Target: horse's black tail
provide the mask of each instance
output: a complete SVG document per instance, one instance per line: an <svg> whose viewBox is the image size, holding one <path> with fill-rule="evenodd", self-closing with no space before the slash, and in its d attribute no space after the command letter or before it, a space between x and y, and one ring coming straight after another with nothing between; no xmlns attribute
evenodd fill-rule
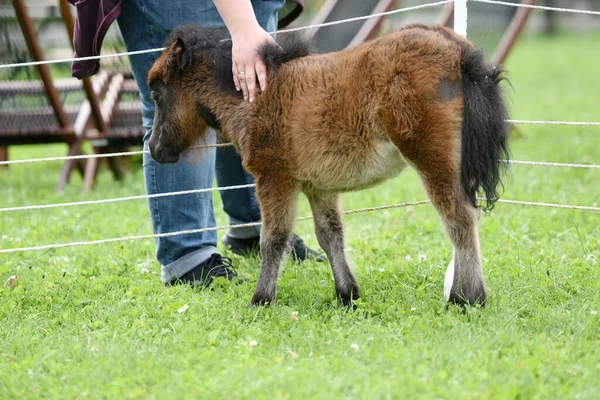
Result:
<svg viewBox="0 0 600 400"><path fill-rule="evenodd" d="M464 51L461 61L461 67L464 84L464 104L462 134L462 153L461 180L465 191L474 206L477 206L477 193L483 194L486 199L484 210L490 212L499 196L498 188L502 187L501 174L506 170L509 157L507 111L499 84L504 79L502 67L496 67L485 61L482 51L474 48L469 48Z"/></svg>

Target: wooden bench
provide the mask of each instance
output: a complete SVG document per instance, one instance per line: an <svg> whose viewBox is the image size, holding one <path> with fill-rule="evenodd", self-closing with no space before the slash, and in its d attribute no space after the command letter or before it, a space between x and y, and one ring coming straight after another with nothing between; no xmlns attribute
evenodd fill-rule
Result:
<svg viewBox="0 0 600 400"><path fill-rule="evenodd" d="M52 80L47 64L35 66L40 79L35 81L14 81L0 82L0 160L8 160L8 146L34 144L65 143L69 146L68 156L82 155L82 147L85 142L92 144L93 153L121 152L132 146L141 146L144 133L136 84L129 72L101 70L99 74L92 79L87 78L80 81L73 78ZM101 161L96 158L85 161L67 160L63 166L56 189L62 192L76 166L84 177L83 190L89 190L93 185ZM14 9L22 32L33 60L43 62L44 56L23 0L13 0ZM68 3L64 0L60 0L62 16L72 44L73 20ZM117 180L124 176L116 158L105 159Z"/></svg>

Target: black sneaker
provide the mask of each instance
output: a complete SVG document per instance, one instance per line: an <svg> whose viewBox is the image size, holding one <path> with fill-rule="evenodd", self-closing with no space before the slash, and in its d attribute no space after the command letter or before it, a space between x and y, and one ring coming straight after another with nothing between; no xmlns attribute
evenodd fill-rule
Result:
<svg viewBox="0 0 600 400"><path fill-rule="evenodd" d="M223 257L217 253L213 253L207 260L179 278L168 283L169 285L178 284L191 284L195 286L210 286L215 278L223 277L231 281L234 280L240 281L236 271L229 258Z"/></svg>
<svg viewBox="0 0 600 400"><path fill-rule="evenodd" d="M221 239L221 242L235 254L243 256L253 255L259 252L260 248L260 238L258 237L242 239L233 238L225 234ZM291 257L297 262L302 262L308 259L319 262L325 262L327 258L316 251L309 248L300 237L294 234L292 240Z"/></svg>

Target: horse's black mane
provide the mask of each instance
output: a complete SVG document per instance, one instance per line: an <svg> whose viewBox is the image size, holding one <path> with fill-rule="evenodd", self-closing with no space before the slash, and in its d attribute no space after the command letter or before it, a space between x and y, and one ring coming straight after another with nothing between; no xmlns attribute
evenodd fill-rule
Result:
<svg viewBox="0 0 600 400"><path fill-rule="evenodd" d="M224 89L235 91L232 73L232 61L231 57L232 45L231 38L226 28L210 28L197 25L183 25L174 29L166 39L165 46L169 47L180 38L183 42L184 48L181 68L184 69L188 66L192 66L201 59L207 59L211 60L218 78L219 85ZM276 70L284 63L299 57L303 57L311 53L311 46L307 40L297 35L288 34L277 39L278 46L273 44L266 44L259 49L260 55L271 70Z"/></svg>

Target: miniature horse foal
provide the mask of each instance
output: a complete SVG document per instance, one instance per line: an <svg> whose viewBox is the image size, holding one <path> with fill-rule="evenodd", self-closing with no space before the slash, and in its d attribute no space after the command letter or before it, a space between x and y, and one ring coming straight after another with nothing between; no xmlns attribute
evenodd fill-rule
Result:
<svg viewBox="0 0 600 400"><path fill-rule="evenodd" d="M157 59L147 78L157 107L149 148L153 158L160 163L177 162L182 151L197 141L209 126L220 129L241 155L245 167L256 178L256 192L262 212L260 277L252 300L252 304L266 304L275 301L279 270L292 234L299 191L305 192L313 211L316 235L332 266L337 294L346 306L359 297L359 287L345 257L342 221L338 199L341 192L368 188L397 175L408 165L417 171L433 204L440 214L454 249L454 255L446 273L445 300L460 304L485 304L486 296L477 229L479 214L476 195L480 191L487 199L486 208L490 210L497 199L501 173L508 155L506 111L500 91L501 69L491 66L471 43L446 28L413 25L350 49L323 55L309 55L308 43L296 37L286 37L279 46L265 45L260 52L268 67L268 88L252 103L244 101L234 87L231 69L231 43L224 29L183 26L174 30L167 40L167 50Z"/></svg>

